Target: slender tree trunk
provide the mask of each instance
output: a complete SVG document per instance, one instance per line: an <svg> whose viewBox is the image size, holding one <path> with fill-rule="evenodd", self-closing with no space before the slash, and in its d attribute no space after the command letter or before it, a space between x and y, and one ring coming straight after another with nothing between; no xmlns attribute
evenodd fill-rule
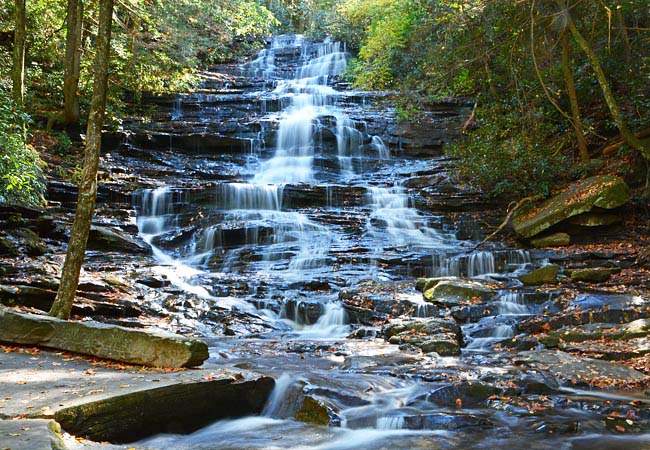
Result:
<svg viewBox="0 0 650 450"><path fill-rule="evenodd" d="M24 85L25 63L26 18L26 0L15 0L15 27L14 38L13 61L12 77L13 85L13 100L18 105L24 105Z"/></svg>
<svg viewBox="0 0 650 450"><path fill-rule="evenodd" d="M620 28L623 39L624 49L625 47L626 62L631 65L632 61L632 51L627 30L627 28L623 14L620 7L616 7L616 13Z"/></svg>
<svg viewBox="0 0 650 450"><path fill-rule="evenodd" d="M79 123L80 119L79 101L77 93L79 81L80 69L81 37L83 17L83 5L82 0L68 0L67 13L67 28L64 79L64 120L67 125L74 125Z"/></svg>
<svg viewBox="0 0 650 450"><path fill-rule="evenodd" d="M64 319L69 318L74 300L94 210L97 191L97 180L101 143L101 133L105 111L107 91L113 4L113 0L100 0L99 11L99 29L96 44L96 53L94 63L94 82L92 99L86 135L86 143L83 170L78 189L78 202L65 261L62 272L60 285L53 305L50 311L50 315Z"/></svg>
<svg viewBox="0 0 650 450"><path fill-rule="evenodd" d="M571 50L567 31L562 32L562 62L567 92L569 98L572 115L572 125L575 131L579 150L580 158L583 163L588 162L590 158L584 136L584 132L580 114L579 104L575 88L575 84L573 74L570 63L570 54Z"/></svg>
<svg viewBox="0 0 650 450"><path fill-rule="evenodd" d="M650 160L650 141L646 140L642 141L633 134L629 129L622 115L599 60L597 55L579 31L571 17L569 11L565 10L569 29L575 41L588 58L591 66L595 73L611 115L617 126L622 137L629 146L639 151L646 160Z"/></svg>

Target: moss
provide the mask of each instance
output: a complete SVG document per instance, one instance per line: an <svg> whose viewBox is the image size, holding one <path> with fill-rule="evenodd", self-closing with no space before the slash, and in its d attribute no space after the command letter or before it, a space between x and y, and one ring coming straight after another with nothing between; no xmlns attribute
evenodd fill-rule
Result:
<svg viewBox="0 0 650 450"><path fill-rule="evenodd" d="M565 233L554 233L552 234L535 238L530 240L530 246L536 248L550 247L563 246L569 245L571 239L569 235Z"/></svg>
<svg viewBox="0 0 650 450"><path fill-rule="evenodd" d="M0 255L5 256L18 256L19 252L17 247L12 241L5 237L0 237Z"/></svg>
<svg viewBox="0 0 650 450"><path fill-rule="evenodd" d="M307 396L304 400L299 411L295 415L295 419L299 421L304 422L327 426L330 424L331 419L329 409L327 406L311 397Z"/></svg>
<svg viewBox="0 0 650 450"><path fill-rule="evenodd" d="M533 286L540 285L548 283L552 283L556 281L559 269L558 265L548 265L533 271L529 273L518 276L518 279L525 285L529 286Z"/></svg>
<svg viewBox="0 0 650 450"><path fill-rule="evenodd" d="M535 210L525 213L517 214L513 220L513 226L516 233L523 238L530 238L555 225L569 218L589 211L594 207L609 209L620 207L629 201L630 197L629 187L622 179L612 176L595 176L574 184L558 195L552 198Z"/></svg>
<svg viewBox="0 0 650 450"><path fill-rule="evenodd" d="M487 286L479 283L459 280L443 280L438 282L431 288L424 292L424 298L428 301L435 303L440 302L447 304L468 301L474 298L478 298L484 301L491 299L494 294L494 290Z"/></svg>
<svg viewBox="0 0 650 450"><path fill-rule="evenodd" d="M587 268L583 269L573 269L570 276L573 281L598 282L602 282L606 281L610 279L612 274L612 270L604 268Z"/></svg>

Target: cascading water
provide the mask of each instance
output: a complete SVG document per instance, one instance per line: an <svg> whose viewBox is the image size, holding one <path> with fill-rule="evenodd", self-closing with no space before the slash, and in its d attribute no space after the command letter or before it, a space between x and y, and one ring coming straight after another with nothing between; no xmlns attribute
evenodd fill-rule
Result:
<svg viewBox="0 0 650 450"><path fill-rule="evenodd" d="M516 410L485 414L485 408L457 404L464 385L487 375L515 370L493 361L494 344L512 338L521 319L553 307L549 299L513 281L516 274L531 263L531 255L525 251L498 249L470 250L474 245L455 239L453 226L427 211L409 180L432 172L433 163L395 152L401 143L371 135L378 126L359 120L363 102L357 93L339 91L335 77L344 71L347 57L344 46L334 42L313 43L301 36L279 36L253 61L240 67L247 77L243 85L258 86L236 98L235 102L249 102L238 120L251 125L234 151L206 147L206 163L193 155L185 167L201 168L206 178L179 177L178 185L164 175L168 160L163 159L159 188L142 190L135 197L139 235L152 246L160 267L154 268L174 285L153 295L203 300L211 326L220 321L218 331L194 325L211 344L211 364L235 371L254 370L274 378L277 385L260 416L221 421L187 436L157 436L142 443L148 448L206 449L269 449L448 448L446 449L507 447L522 436L512 429L533 420L527 410L520 421ZM387 304L386 321L402 314L422 318L438 317L446 310L413 290L413 276L449 276L480 279L494 284L495 296L488 302L471 302L445 309L461 322L465 347L460 356L422 355L383 341L348 339L351 319L365 325L354 332L356 337L378 336L377 322L363 323L366 303ZM221 105L215 94L188 94L170 107L171 122L192 119L197 130L208 133ZM307 397L318 404L319 418L331 426L319 427L296 420ZM235 327L243 315L248 321L240 330ZM347 289L353 293L351 303L343 294ZM381 291L384 285L397 287L392 291Z"/></svg>

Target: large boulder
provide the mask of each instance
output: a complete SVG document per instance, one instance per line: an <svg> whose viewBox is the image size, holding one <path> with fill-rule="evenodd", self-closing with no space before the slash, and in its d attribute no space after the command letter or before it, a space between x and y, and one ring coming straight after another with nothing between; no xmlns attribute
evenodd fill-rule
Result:
<svg viewBox="0 0 650 450"><path fill-rule="evenodd" d="M515 231L520 237L528 239L567 219L592 210L596 208L609 209L620 207L629 201L630 197L629 186L621 179L614 176L605 175L603 176L595 176L578 182L572 185L560 194L550 199L539 207L516 215L513 220L513 226Z"/></svg>
<svg viewBox="0 0 650 450"><path fill-rule="evenodd" d="M417 347L425 353L435 352L442 356L456 355L460 354L460 345L462 337L460 328L454 321L435 318L427 318L425 319L397 320L387 325L383 330L385 338L392 344Z"/></svg>
<svg viewBox="0 0 650 450"><path fill-rule="evenodd" d="M202 341L169 334L147 332L93 322L79 322L62 320L47 316L15 312L0 306L0 342L24 345L37 345L52 348L135 364L150 366L179 367L192 367L200 365L209 357L207 345Z"/></svg>

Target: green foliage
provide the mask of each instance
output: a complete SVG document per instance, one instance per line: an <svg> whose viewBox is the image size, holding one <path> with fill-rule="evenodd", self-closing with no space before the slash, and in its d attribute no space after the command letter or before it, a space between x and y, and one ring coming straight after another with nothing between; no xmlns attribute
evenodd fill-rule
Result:
<svg viewBox="0 0 650 450"><path fill-rule="evenodd" d="M481 126L466 139L448 146L447 151L450 156L455 159L455 165L459 179L485 191L493 196L506 195L522 195L534 193L549 194L551 190L562 178L565 171L566 158L549 145L549 139L556 135L557 130L540 120L538 115L534 113L523 115L515 111L504 111L499 108L478 110L478 114L483 118Z"/></svg>
<svg viewBox="0 0 650 450"><path fill-rule="evenodd" d="M24 127L30 120L28 115L18 110L12 103L7 91L0 89L0 204L11 204L37 206L42 204L45 187L41 161L39 155L30 146L26 145Z"/></svg>
<svg viewBox="0 0 650 450"><path fill-rule="evenodd" d="M234 60L249 54L264 44L266 38L278 23L270 11L256 0L180 0L176 1L156 0L127 0L116 3L114 16L109 103L109 118L115 120L123 106L124 92L138 94L145 91L162 92L187 91L196 86L198 80L195 74L198 68L211 64ZM61 109L63 100L62 88L63 84L67 0L29 0L27 4L27 14L26 103L31 111ZM96 32L97 2L85 2L81 77L79 86L82 110L87 110L92 89L92 69ZM0 31L8 32L13 29L13 2L1 2L0 7ZM7 80L11 66L10 46L0 47L0 80Z"/></svg>
<svg viewBox="0 0 650 450"><path fill-rule="evenodd" d="M343 0L328 28L332 34L351 39L359 45L358 57L350 71L357 86L368 89L395 89L401 91L398 114L402 118L412 120L415 111L434 99L449 96L475 98L482 107L478 111L481 126L465 141L449 151L459 158L459 169L468 181L495 193L545 192L554 174L580 175L581 171L571 172L569 162L574 160L576 140L569 117L570 110L562 61L561 36L566 29L557 2L494 0L419 0ZM627 122L634 130L647 130L650 126L650 41L647 31L650 27L650 11L645 0L631 0L624 2L587 0L571 4L571 15L596 52ZM618 133L588 60L569 36L572 47L568 65L574 78L588 144L593 152L604 143L604 138ZM626 34L621 31L621 16L627 29ZM550 165L566 163L555 168Z"/></svg>

